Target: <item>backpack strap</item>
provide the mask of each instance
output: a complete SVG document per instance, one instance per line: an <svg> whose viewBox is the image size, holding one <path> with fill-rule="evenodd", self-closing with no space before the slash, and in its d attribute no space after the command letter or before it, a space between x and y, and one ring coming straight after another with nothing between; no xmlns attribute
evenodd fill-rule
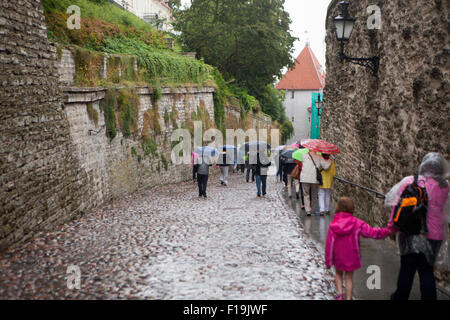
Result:
<svg viewBox="0 0 450 320"><path fill-rule="evenodd" d="M318 169L315 163L315 162L312 157L310 153L308 153L308 154L314 165L316 169Z"/></svg>

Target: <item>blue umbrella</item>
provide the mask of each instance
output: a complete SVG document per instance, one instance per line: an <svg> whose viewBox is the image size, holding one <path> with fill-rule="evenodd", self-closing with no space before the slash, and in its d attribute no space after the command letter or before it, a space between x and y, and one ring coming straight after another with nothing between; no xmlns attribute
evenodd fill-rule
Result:
<svg viewBox="0 0 450 320"><path fill-rule="evenodd" d="M219 153L217 149L209 146L205 146L201 147L196 147L194 150L194 152L200 155L210 156L214 156Z"/></svg>

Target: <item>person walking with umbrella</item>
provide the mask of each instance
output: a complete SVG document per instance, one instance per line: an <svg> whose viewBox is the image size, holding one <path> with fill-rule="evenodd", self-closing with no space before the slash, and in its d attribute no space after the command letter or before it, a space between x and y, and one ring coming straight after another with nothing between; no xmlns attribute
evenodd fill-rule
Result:
<svg viewBox="0 0 450 320"><path fill-rule="evenodd" d="M252 178L252 182L256 181L255 180L255 173L253 168L250 163L249 158L249 153L246 153L245 158L246 176L246 181L248 184L250 177L250 170L251 172Z"/></svg>
<svg viewBox="0 0 450 320"><path fill-rule="evenodd" d="M434 272L434 267L441 247L448 238L448 224L445 211L449 196L450 186L447 178L450 172L450 166L441 154L433 152L425 155L418 169L420 175L405 177L386 194L385 205L392 208L388 225L393 232L397 232L397 242L400 253L400 269L397 282L397 290L391 295L391 300L408 300L416 272L419 274L421 294L421 300L436 300L437 296ZM407 234L399 231L394 223L394 217L395 209L399 202L403 202L401 196L404 190L413 183L425 188L428 198L426 217L425 221L421 223L421 230L419 234ZM442 250L446 250L446 246L443 246Z"/></svg>
<svg viewBox="0 0 450 320"><path fill-rule="evenodd" d="M197 160L199 156L197 153L193 152L192 151L191 158L191 164L193 168L193 182L195 183L196 179L197 181L197 177L198 167Z"/></svg>
<svg viewBox="0 0 450 320"><path fill-rule="evenodd" d="M221 171L220 179L221 185L227 186L228 182L229 165L233 165L233 168L236 162L235 159L234 151L235 147L233 146L223 146L222 149L222 153L220 158L219 159L219 163L220 173ZM233 160L230 160L229 151L227 150L233 150Z"/></svg>
<svg viewBox="0 0 450 320"><path fill-rule="evenodd" d="M292 159L292 155L298 148L295 146L289 146L285 147L281 154L282 157L284 161L283 165L283 169L285 185L288 187L288 192L289 198L292 198L292 184L294 184L296 194L297 192L297 184L293 178L291 174L294 169L296 166L296 164L293 158Z"/></svg>
<svg viewBox="0 0 450 320"><path fill-rule="evenodd" d="M257 197L265 196L266 194L267 178L267 174L271 163L269 159L264 151L262 153L258 151L250 151L249 154L250 162L254 168L257 190Z"/></svg>
<svg viewBox="0 0 450 320"><path fill-rule="evenodd" d="M334 144L318 139L307 139L301 141L301 145L311 151L303 156L303 165L300 180L303 187L305 205L305 209L307 216L311 216L311 212L316 212L316 210L318 199L318 191L320 183L318 179L322 177L320 171L329 169L332 163L330 159L325 159L321 156L317 155L317 152L331 154L340 153L339 149Z"/></svg>
<svg viewBox="0 0 450 320"><path fill-rule="evenodd" d="M199 192L199 197L207 197L206 191L209 174L209 168L212 164L211 156L213 156L217 153L217 149L209 147L199 147L195 149L196 154L202 155L197 159L198 167L198 172L197 177Z"/></svg>

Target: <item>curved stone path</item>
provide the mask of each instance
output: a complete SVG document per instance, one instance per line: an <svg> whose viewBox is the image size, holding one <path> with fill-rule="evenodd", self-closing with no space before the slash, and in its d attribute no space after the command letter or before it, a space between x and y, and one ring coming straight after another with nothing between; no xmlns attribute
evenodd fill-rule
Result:
<svg viewBox="0 0 450 320"><path fill-rule="evenodd" d="M268 194L263 198L256 197L256 185L247 182L241 173L231 175L228 187L221 186L217 177L211 175L208 185L208 199L198 198L197 186L191 182L149 189L110 203L61 227L56 231L44 234L24 244L19 244L0 254L0 299L251 299L332 299L335 293L331 272L325 269L322 254L303 229L294 211L290 209L283 198L283 186L272 176L268 176ZM81 272L81 289L67 289L67 268L71 265L78 266Z"/></svg>

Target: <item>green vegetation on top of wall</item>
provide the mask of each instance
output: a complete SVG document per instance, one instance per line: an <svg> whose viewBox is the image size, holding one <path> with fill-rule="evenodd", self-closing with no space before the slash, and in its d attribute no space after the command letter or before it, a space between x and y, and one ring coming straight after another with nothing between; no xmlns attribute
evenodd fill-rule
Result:
<svg viewBox="0 0 450 320"><path fill-rule="evenodd" d="M44 10L47 16L53 13L66 13L67 7L74 5L78 6L80 9L82 18L92 18L100 20L105 23L122 27L126 30L125 27L131 30L136 30L136 32L144 32L150 34L158 31L149 24L146 23L135 15L130 12L123 10L117 6L102 0L93 1L91 0L42 0Z"/></svg>
<svg viewBox="0 0 450 320"><path fill-rule="evenodd" d="M139 66L145 69L144 78L148 83L157 79L162 83L172 83L176 84L181 83L192 83L201 84L211 79L209 74L211 67L201 61L187 57L165 50L159 50L147 44L141 40L122 36L106 39L103 51L116 54L129 54L137 57Z"/></svg>
<svg viewBox="0 0 450 320"><path fill-rule="evenodd" d="M120 58L120 64L116 58L108 59L108 80L113 83L118 83L122 80L133 81L139 81L144 80L149 83L155 80L165 84L178 84L189 83L202 84L209 79L209 71L210 67L203 62L177 54L168 49L164 34L131 13L110 3L85 0L43 0L44 9L47 23L48 36L50 40L59 42L65 45L74 45L86 49L114 54L135 56ZM89 80L99 73L102 60L97 56L93 55L88 68L84 63L80 68L77 80L77 85L93 85L83 75L87 76ZM70 5L78 5L81 10L81 29L70 29L66 26L70 15L65 12ZM136 56L139 67L144 79L140 78L133 68L134 58ZM86 51L77 51L77 61L87 61ZM122 72L122 79L118 77L118 70L119 66L124 66Z"/></svg>
<svg viewBox="0 0 450 320"><path fill-rule="evenodd" d="M147 125L147 131L150 127L155 135L161 132L156 102L162 97L162 86L176 86L190 84L216 86L214 96L214 118L215 126L225 133L226 116L225 109L227 105L235 105L236 98L243 111L241 117L245 118L246 113L264 110L267 104L260 104L256 98L248 94L246 89L226 83L218 69L207 65L202 61L183 56L168 50L164 34L125 10L101 0L42 0L47 22L49 39L70 47L74 55L76 69L75 86L106 86L131 82L149 84L153 91L154 111L145 112L144 119ZM123 111L117 103L114 107L108 104L104 107L108 135L112 140L116 134L116 128L121 128L125 136L132 135L134 112L128 107ZM70 15L65 12L70 5L78 5L81 10L81 29L70 30L67 26L67 21ZM176 110L173 109L169 116L174 128L178 127L176 120ZM102 78L103 65L106 54L110 54L106 61L106 79ZM62 58L62 48L58 45L58 59ZM116 119L115 111L121 116ZM184 127L191 125L185 122Z"/></svg>

